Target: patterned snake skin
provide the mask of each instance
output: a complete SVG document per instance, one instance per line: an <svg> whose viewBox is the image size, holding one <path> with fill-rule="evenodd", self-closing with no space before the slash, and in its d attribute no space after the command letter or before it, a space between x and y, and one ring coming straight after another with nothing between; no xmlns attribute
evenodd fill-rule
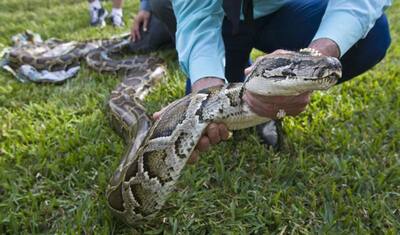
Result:
<svg viewBox="0 0 400 235"><path fill-rule="evenodd" d="M153 124L140 102L148 92L164 75L165 71L159 59L146 55L138 55L123 59L114 59L127 45L127 41L123 41L108 43L99 43L102 45L90 49L86 48L85 43L80 43L64 55L49 56L44 58L30 54L23 50L13 52L12 57L16 63L28 63L38 68L48 68L65 67L84 57L91 68L101 72L117 72L123 74L123 80L111 94L108 105L112 125L125 140L128 146L118 168L113 175L106 191L106 195L109 208L126 223L131 225L151 218L161 209L180 176L181 172L208 124L212 122L225 123L230 131L258 125L269 119L254 114L242 99L245 90L264 96L282 96L297 95L308 91L325 90L333 86L341 75L341 64L336 58L326 57L311 49L304 49L299 51L261 56L255 63L245 82L214 87L184 97L167 106L159 119Z"/></svg>
<svg viewBox="0 0 400 235"><path fill-rule="evenodd" d="M290 52L283 54L266 55L258 59L245 83L228 84L223 86L213 87L182 98L167 106L161 116L151 127L145 136L137 136L133 142L111 180L106 193L109 205L112 211L128 224L133 225L142 220L151 219L162 207L166 199L173 189L188 159L205 129L209 123L214 122L225 123L230 130L242 129L262 123L269 119L254 114L242 99L243 92L247 90L262 95L296 95L308 91L327 89L334 85L341 74L341 65L337 59L323 56L311 49L305 49L299 52ZM141 130L145 129L144 122L136 127ZM137 115L130 115L138 121ZM134 107L137 105L130 104L126 107Z"/></svg>

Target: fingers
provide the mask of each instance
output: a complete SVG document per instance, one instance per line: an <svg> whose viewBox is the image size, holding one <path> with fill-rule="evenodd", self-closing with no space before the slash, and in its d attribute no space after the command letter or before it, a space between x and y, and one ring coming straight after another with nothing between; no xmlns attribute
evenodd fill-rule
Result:
<svg viewBox="0 0 400 235"><path fill-rule="evenodd" d="M134 30L135 40L135 41L137 40L141 40L141 37L139 24L135 24Z"/></svg>
<svg viewBox="0 0 400 235"><path fill-rule="evenodd" d="M277 113L281 110L285 111L286 115L295 116L304 111L306 107L310 101L310 93L305 93L295 96L276 96L272 97L262 96L250 93L251 92L245 92L244 99L246 102L254 112L261 116L267 117L273 119L277 119Z"/></svg>
<svg viewBox="0 0 400 235"><path fill-rule="evenodd" d="M158 118L161 116L162 112L160 111L153 113L152 117L153 119L154 120L160 119Z"/></svg>
<svg viewBox="0 0 400 235"><path fill-rule="evenodd" d="M281 110L285 111L286 115L293 116L295 116L299 114L305 110L306 106L304 105L292 106L294 105L279 105L279 106L275 104L262 103L257 100L255 100L249 99L248 101L249 105L254 112L261 116L266 117L273 119L277 119L277 113Z"/></svg>
<svg viewBox="0 0 400 235"><path fill-rule="evenodd" d="M144 18L143 23L143 31L146 32L147 32L148 28L149 18L147 17L148 18Z"/></svg>
<svg viewBox="0 0 400 235"><path fill-rule="evenodd" d="M225 124L218 124L219 130L219 135L222 141L223 140L225 141L229 139L232 134L229 131Z"/></svg>
<svg viewBox="0 0 400 235"><path fill-rule="evenodd" d="M140 36L141 36L140 34L138 21L137 23L136 19L131 29L131 40L134 42L138 40L140 40Z"/></svg>
<svg viewBox="0 0 400 235"><path fill-rule="evenodd" d="M195 163L198 159L201 151L202 152L207 151L211 146L217 144L223 140L228 140L232 134L229 131L226 125L222 123L213 123L209 124L205 131L203 136L202 136L198 142L187 163L191 164ZM152 117L155 120L159 119L162 114L168 106L163 108L160 111L153 113Z"/></svg>
<svg viewBox="0 0 400 235"><path fill-rule="evenodd" d="M132 40L134 42L135 41L135 37L134 33L133 28L131 28L130 35L131 42Z"/></svg>
<svg viewBox="0 0 400 235"><path fill-rule="evenodd" d="M210 146L210 141L208 137L204 136L199 140L199 141L196 147L189 158L187 162L189 164L193 164L197 162L199 158L200 152L204 152L208 150Z"/></svg>
<svg viewBox="0 0 400 235"><path fill-rule="evenodd" d="M131 37L133 42L135 42L137 40L141 40L141 36L142 36L140 32L140 28L143 27L143 31L146 32L148 31L149 22L151 17L151 13L147 11L143 10L142 10L140 11L139 11L134 20L134 22L131 29Z"/></svg>
<svg viewBox="0 0 400 235"><path fill-rule="evenodd" d="M249 95L258 100L261 102L274 104L278 105L287 106L294 105L292 106L304 105L308 104L310 101L310 97L311 93L310 92L306 92L295 96L266 96L255 94L247 91L247 95Z"/></svg>
<svg viewBox="0 0 400 235"><path fill-rule="evenodd" d="M188 164L192 164L196 162L199 158L200 152L204 152L208 150L213 145L217 144L223 140L227 140L229 138L230 134L225 124L219 123L211 123L207 128L204 135L201 137L195 149L188 160Z"/></svg>
<svg viewBox="0 0 400 235"><path fill-rule="evenodd" d="M224 81L222 79L214 77L205 77L196 81L192 86L192 92L196 92L203 89L210 87L219 85L223 85L224 83Z"/></svg>
<svg viewBox="0 0 400 235"><path fill-rule="evenodd" d="M204 137L201 137L196 147L196 149L202 152L203 152L207 151L210 147L210 139L206 136L202 136Z"/></svg>
<svg viewBox="0 0 400 235"><path fill-rule="evenodd" d="M159 118L161 115L165 110L168 106L165 107L158 111L154 113L153 112L152 118L155 120L159 119Z"/></svg>
<svg viewBox="0 0 400 235"><path fill-rule="evenodd" d="M134 42L141 39L140 29L140 25L144 24L143 23L143 16L142 18L139 14L138 16L136 16L133 22L131 29L131 40Z"/></svg>
<svg viewBox="0 0 400 235"><path fill-rule="evenodd" d="M248 67L244 70L245 77L246 76L248 76L253 68L252 66Z"/></svg>
<svg viewBox="0 0 400 235"><path fill-rule="evenodd" d="M131 27L130 36L132 41L135 42L136 41L136 37L134 29L136 21L134 21Z"/></svg>
<svg viewBox="0 0 400 235"><path fill-rule="evenodd" d="M196 149L195 149L190 157L187 162L187 164L193 164L197 162L198 161L200 152Z"/></svg>
<svg viewBox="0 0 400 235"><path fill-rule="evenodd" d="M214 123L212 123L208 126L207 131L207 135L210 143L214 145L220 142L221 140L219 129L219 128L218 124Z"/></svg>

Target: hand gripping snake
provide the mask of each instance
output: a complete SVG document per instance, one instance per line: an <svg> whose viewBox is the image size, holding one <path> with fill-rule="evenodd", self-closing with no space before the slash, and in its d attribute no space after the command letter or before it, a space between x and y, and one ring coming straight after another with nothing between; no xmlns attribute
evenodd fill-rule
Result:
<svg viewBox="0 0 400 235"><path fill-rule="evenodd" d="M227 84L222 86L212 87L184 97L172 103L166 107L160 117L147 132L146 137L142 134L132 141L128 150L120 165L110 181L106 194L109 206L113 212L129 224L134 225L142 220L152 218L161 208L174 187L187 161L208 124L214 122L226 124L229 130L235 130L250 127L267 121L267 118L256 115L242 99L244 91L266 96L291 96L314 90L324 90L334 85L341 74L341 66L339 61L335 58L323 56L313 50L305 49L299 52L290 52L263 56L256 61L251 72L244 83ZM142 121L136 116L138 127L145 126L147 121ZM135 107L135 104L130 104L126 107ZM121 107L121 103L114 106ZM130 116L124 112L123 116ZM110 99L110 105L114 102Z"/></svg>
<svg viewBox="0 0 400 235"><path fill-rule="evenodd" d="M26 63L42 68L66 66L85 56L88 66L100 72L122 72L123 80L111 94L108 105L112 126L124 139L128 147L117 169L111 178L106 191L107 203L112 212L128 224L133 225L152 218L162 207L169 194L173 191L181 172L208 124L214 122L226 124L229 130L244 129L267 121L270 119L256 115L242 99L243 93L247 91L264 96L292 96L315 90L325 90L333 86L341 76L341 65L338 59L322 55L311 49L303 49L298 52L290 52L266 55L257 59L244 83L233 83L209 88L189 95L177 100L166 107L158 120L153 122L146 113L146 109L141 105L141 101L148 92L163 76L165 72L160 60L152 56L138 55L125 59L117 59L111 58L125 49L128 44L127 40L110 43L100 43L88 50L82 43L62 55L42 58L17 49L10 54L14 63Z"/></svg>

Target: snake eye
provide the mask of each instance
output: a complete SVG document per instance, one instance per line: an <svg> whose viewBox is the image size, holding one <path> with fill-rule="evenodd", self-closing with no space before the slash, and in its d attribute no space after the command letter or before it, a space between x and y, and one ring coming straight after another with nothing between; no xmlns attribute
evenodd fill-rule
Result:
<svg viewBox="0 0 400 235"><path fill-rule="evenodd" d="M296 72L295 74L292 70L288 69L283 69L285 70L281 70L283 71L281 72L284 77L296 77Z"/></svg>

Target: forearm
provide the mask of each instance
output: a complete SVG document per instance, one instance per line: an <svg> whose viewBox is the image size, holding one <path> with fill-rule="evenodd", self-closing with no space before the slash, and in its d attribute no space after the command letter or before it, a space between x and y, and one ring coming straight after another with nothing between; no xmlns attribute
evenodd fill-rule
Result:
<svg viewBox="0 0 400 235"><path fill-rule="evenodd" d="M178 52L179 60L182 69L186 75L190 77L192 84L201 78L212 77L224 79L224 70L225 52L221 32L222 22L224 15L222 8L222 0L207 0L199 1L173 0L173 6L177 21L176 44L176 48Z"/></svg>

